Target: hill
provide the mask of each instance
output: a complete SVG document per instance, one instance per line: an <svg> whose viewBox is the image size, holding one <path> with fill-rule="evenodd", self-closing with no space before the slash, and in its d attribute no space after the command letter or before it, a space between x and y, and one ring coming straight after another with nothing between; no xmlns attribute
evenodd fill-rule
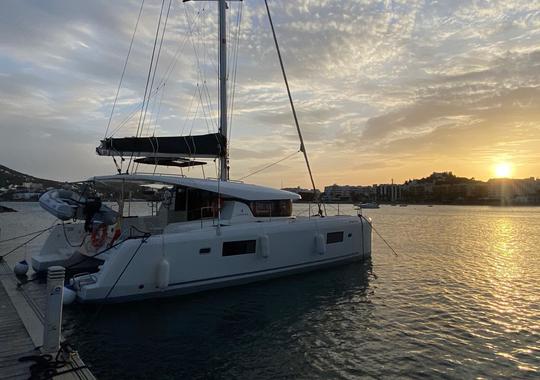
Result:
<svg viewBox="0 0 540 380"><path fill-rule="evenodd" d="M54 187L60 187L63 183L51 180L34 177L30 175L24 174L4 166L0 164L0 188L7 188L15 186L21 186L25 183L32 183L41 184L43 188Z"/></svg>

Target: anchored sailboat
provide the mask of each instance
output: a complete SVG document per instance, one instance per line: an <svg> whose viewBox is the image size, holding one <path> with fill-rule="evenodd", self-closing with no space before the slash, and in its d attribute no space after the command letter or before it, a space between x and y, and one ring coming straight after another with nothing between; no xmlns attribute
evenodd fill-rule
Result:
<svg viewBox="0 0 540 380"><path fill-rule="evenodd" d="M70 269L84 270L92 273L77 274L70 280L71 288L80 302L115 302L190 293L208 289L246 283L368 258L371 254L371 224L360 216L326 216L319 202L319 214L296 218L292 214L292 202L301 198L295 193L229 180L227 128L227 55L226 0L217 0L219 9L219 81L220 85L219 132L205 135L165 137L105 137L96 151L99 155L128 158L130 163L187 167L205 164L194 159L219 159L219 179L191 178L180 175L144 174L119 170L119 174L90 178L85 185L106 188L118 197L118 212L113 215L97 196L58 191L41 199L45 208L63 220L74 218L85 222L56 225L38 254L31 259L35 271L43 271L52 265L62 265ZM124 204L136 193L139 197L145 194L144 189L151 189L151 201L159 205L155 214L143 216L125 216ZM312 183L315 187L306 151L287 80L268 6L265 2L300 141L300 150L304 155Z"/></svg>

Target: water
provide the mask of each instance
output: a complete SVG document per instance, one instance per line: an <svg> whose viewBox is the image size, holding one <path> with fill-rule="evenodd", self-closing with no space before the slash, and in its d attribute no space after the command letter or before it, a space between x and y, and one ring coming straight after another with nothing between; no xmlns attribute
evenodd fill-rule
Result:
<svg viewBox="0 0 540 380"><path fill-rule="evenodd" d="M241 378L256 379L293 378L320 379L372 377L441 378L540 378L540 208L515 208L440 206L419 206L399 207L383 206L377 210L365 210L377 229L399 253L398 258L374 235L372 261L240 287L169 299L102 307L70 307L65 310L65 334L74 344L99 379L185 378ZM36 205L27 203L9 205L22 211L14 214L0 214L2 238L48 226L54 221ZM12 263L24 255L22 250L8 261ZM341 211L352 213L352 206L342 206ZM300 212L306 206L298 205L296 211Z"/></svg>

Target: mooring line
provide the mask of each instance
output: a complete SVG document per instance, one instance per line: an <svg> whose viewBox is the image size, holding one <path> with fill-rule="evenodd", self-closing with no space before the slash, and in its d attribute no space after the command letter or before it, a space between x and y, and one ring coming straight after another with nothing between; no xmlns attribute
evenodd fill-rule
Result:
<svg viewBox="0 0 540 380"><path fill-rule="evenodd" d="M377 230L370 221L366 217L361 214L359 214L359 217L362 218L367 221L367 222L371 227L372 229L381 239L388 247L393 253L395 256L399 256L395 249L390 245L387 241Z"/></svg>
<svg viewBox="0 0 540 380"><path fill-rule="evenodd" d="M55 225L40 231L39 233L23 243L19 245L4 255L0 256L0 261L2 260L9 255L22 247L26 246L29 243L35 239L40 236L45 232L55 227L57 225Z"/></svg>

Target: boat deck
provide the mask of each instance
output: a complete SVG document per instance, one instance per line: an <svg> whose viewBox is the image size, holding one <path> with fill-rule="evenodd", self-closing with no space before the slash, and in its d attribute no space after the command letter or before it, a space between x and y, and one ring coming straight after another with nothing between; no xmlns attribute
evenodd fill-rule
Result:
<svg viewBox="0 0 540 380"><path fill-rule="evenodd" d="M39 348L42 344L44 320L44 312L46 304L46 284L42 282L30 282L22 287L17 287L17 281L9 265L4 261L0 259L0 379L27 379L31 377L30 366L35 362L19 362L20 357L40 354ZM71 379L95 379L91 372L84 364L76 352L70 355L71 361L63 367L56 369L59 374L49 378L66 380Z"/></svg>

